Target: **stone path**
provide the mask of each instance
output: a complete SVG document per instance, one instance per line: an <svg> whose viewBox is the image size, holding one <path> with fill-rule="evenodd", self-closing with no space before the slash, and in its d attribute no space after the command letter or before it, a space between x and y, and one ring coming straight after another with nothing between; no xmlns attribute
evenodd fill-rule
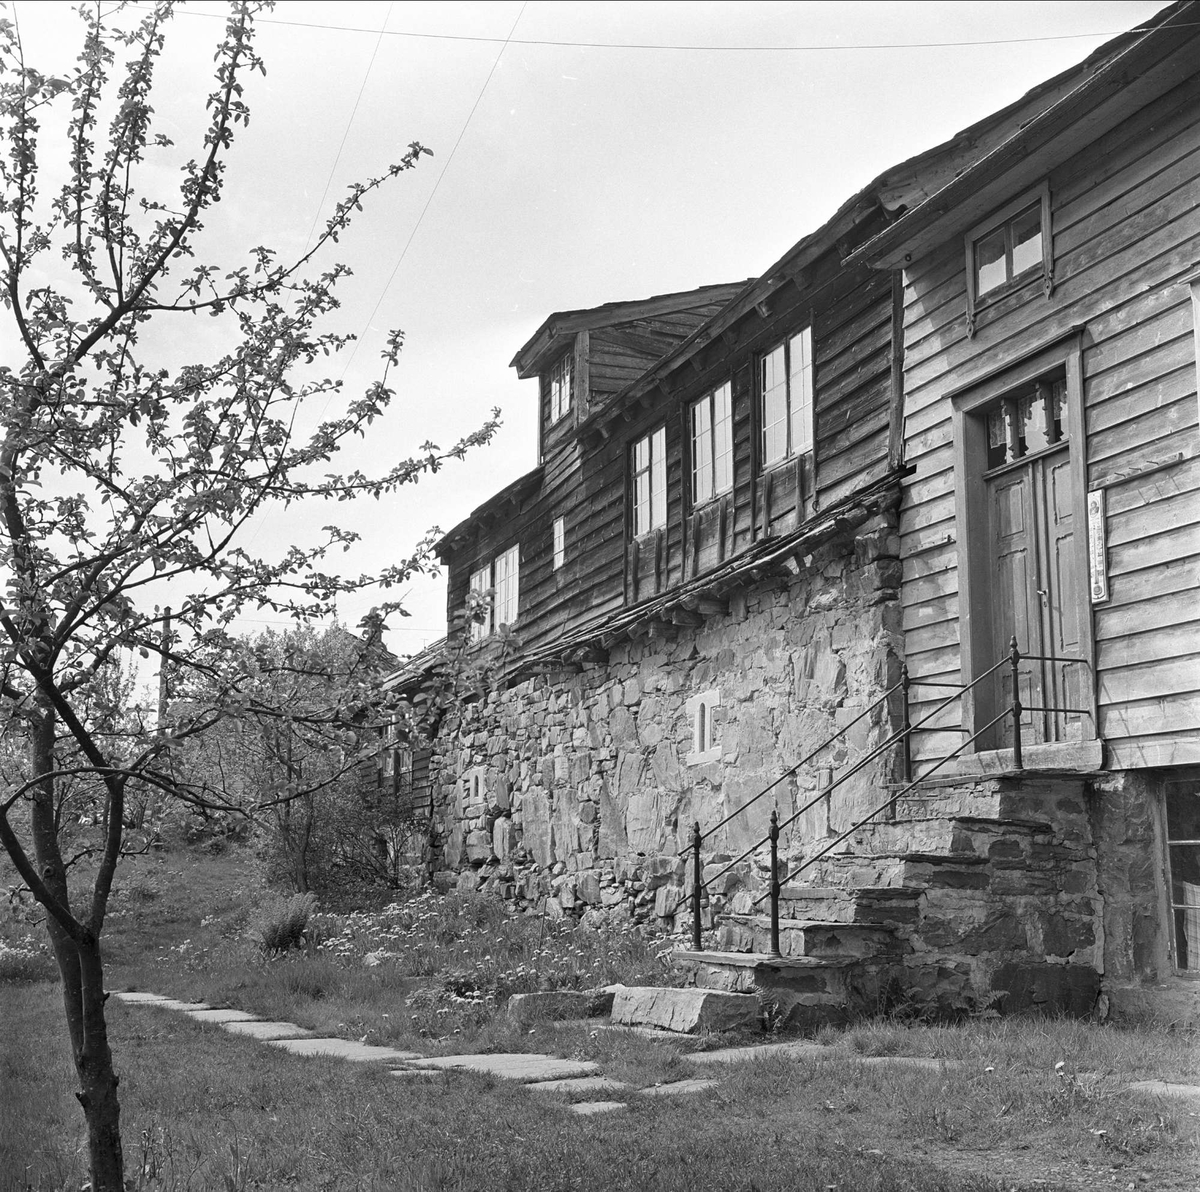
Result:
<svg viewBox="0 0 1200 1192"><path fill-rule="evenodd" d="M655 1097L697 1094L717 1088L717 1079L696 1077L638 1089L603 1074L595 1062L571 1060L541 1053L495 1053L427 1057L422 1054L333 1037L314 1037L313 1032L285 1021L264 1021L244 1011L211 1007L144 992L117 992L113 996L127 1003L178 1012L197 1022L215 1025L226 1031L301 1056L322 1056L358 1063L389 1063L403 1066L390 1069L389 1075L398 1079L434 1077L447 1070L478 1072L517 1082L533 1091L563 1095L609 1093ZM684 1053L681 1058L702 1067L750 1061L776 1055L812 1059L832 1056L829 1047L803 1040ZM962 1066L960 1062L919 1057L854 1055L838 1052L834 1058L870 1065L897 1065L933 1069ZM1148 1080L1130 1084L1131 1092L1177 1098L1200 1099L1200 1085ZM564 1104L562 1108L585 1117L629 1109L627 1100L592 1100Z"/></svg>

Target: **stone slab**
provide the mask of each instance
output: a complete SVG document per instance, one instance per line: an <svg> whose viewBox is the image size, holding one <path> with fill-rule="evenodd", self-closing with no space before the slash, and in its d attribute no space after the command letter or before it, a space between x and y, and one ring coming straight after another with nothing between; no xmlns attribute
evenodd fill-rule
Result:
<svg viewBox="0 0 1200 1192"><path fill-rule="evenodd" d="M455 1069L491 1074L502 1078L526 1082L537 1082L591 1075L598 1072L598 1065L592 1062L569 1060L537 1053L493 1053L494 1054L459 1055L425 1058L414 1057L414 1066L440 1070Z"/></svg>
<svg viewBox="0 0 1200 1192"><path fill-rule="evenodd" d="M927 1057L893 1056L872 1056L850 1055L845 1057L861 1064L887 1066L899 1066L932 1070L940 1070L944 1068L961 1066L961 1062Z"/></svg>
<svg viewBox="0 0 1200 1192"><path fill-rule="evenodd" d="M213 1008L206 1003L200 1002L189 1002L167 998L158 1003L156 1007L182 1012L202 1010L208 1010Z"/></svg>
<svg viewBox="0 0 1200 1192"><path fill-rule="evenodd" d="M564 1093L587 1092L616 1092L628 1089L628 1085L613 1078L602 1076L589 1076L550 1080L532 1083L527 1086L532 1090Z"/></svg>
<svg viewBox="0 0 1200 1192"><path fill-rule="evenodd" d="M716 1087L719 1082L713 1079L691 1078L664 1084L646 1087L639 1090L639 1095L646 1096L659 1096L682 1095L702 1092Z"/></svg>
<svg viewBox="0 0 1200 1192"><path fill-rule="evenodd" d="M146 992L116 992L113 996L122 1001L134 1004L147 1004L160 1003L170 1000L162 995Z"/></svg>
<svg viewBox="0 0 1200 1192"><path fill-rule="evenodd" d="M296 1055L331 1057L353 1062L384 1062L401 1063L424 1058L420 1054L338 1038L282 1038L263 1040L267 1045L277 1047Z"/></svg>
<svg viewBox="0 0 1200 1192"><path fill-rule="evenodd" d="M1138 1081L1129 1086L1130 1090L1135 1092L1184 1099L1200 1098L1200 1085L1166 1082L1158 1080Z"/></svg>
<svg viewBox="0 0 1200 1192"><path fill-rule="evenodd" d="M257 1016L243 1011L230 1009L204 1009L206 1010L187 1011L186 1015L194 1020L205 1023L225 1024L231 1022L241 1022L258 1021Z"/></svg>
<svg viewBox="0 0 1200 1192"><path fill-rule="evenodd" d="M759 1002L754 995L695 988L626 987L615 994L611 1020L618 1024L660 1027L679 1033L693 1033L704 1030L761 1029Z"/></svg>
<svg viewBox="0 0 1200 1192"><path fill-rule="evenodd" d="M694 1064L712 1064L733 1063L758 1060L770 1056L780 1055L799 1058L821 1058L830 1056L830 1049L819 1044L800 1041L724 1048L710 1051L686 1053L681 1057Z"/></svg>
<svg viewBox="0 0 1200 1192"><path fill-rule="evenodd" d="M314 1032L299 1027L293 1023L278 1021L232 1021L222 1024L224 1029L232 1033L264 1041L287 1038L302 1038L311 1037Z"/></svg>
<svg viewBox="0 0 1200 1192"><path fill-rule="evenodd" d="M507 1006L507 1017L519 1026L527 1026L545 1022L588 1018L607 1014L611 1009L614 993L604 990L573 991L567 990L515 994L509 1000Z"/></svg>
<svg viewBox="0 0 1200 1192"><path fill-rule="evenodd" d="M413 1077L430 1078L435 1077L439 1074L437 1070L407 1068L409 1069L394 1069L389 1071L389 1075L396 1078L404 1078Z"/></svg>
<svg viewBox="0 0 1200 1192"><path fill-rule="evenodd" d="M594 1102L581 1102L573 1104L568 1107L570 1112L583 1116L599 1115L624 1110L629 1107L623 1102L617 1101L596 1101Z"/></svg>

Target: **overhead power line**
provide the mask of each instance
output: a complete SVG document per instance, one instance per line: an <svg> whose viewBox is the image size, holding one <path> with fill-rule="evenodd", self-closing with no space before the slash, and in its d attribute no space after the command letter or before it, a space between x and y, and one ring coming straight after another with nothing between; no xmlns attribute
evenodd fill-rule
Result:
<svg viewBox="0 0 1200 1192"><path fill-rule="evenodd" d="M827 52L868 51L1000 46L1115 37L1123 33L1135 34L1149 32L1150 26L1140 26L1132 29L1103 32L1083 32L1038 36L950 41L780 45L774 44L722 45L622 42L526 38L423 32L407 30L386 30L385 36L413 39L535 47L578 48L614 50L712 53ZM256 23L314 29L318 31L381 35L379 29L260 17L255 17ZM225 20L225 15L178 8L177 14ZM149 7L133 3L132 8ZM1195 27L1177 24L1176 28Z"/></svg>

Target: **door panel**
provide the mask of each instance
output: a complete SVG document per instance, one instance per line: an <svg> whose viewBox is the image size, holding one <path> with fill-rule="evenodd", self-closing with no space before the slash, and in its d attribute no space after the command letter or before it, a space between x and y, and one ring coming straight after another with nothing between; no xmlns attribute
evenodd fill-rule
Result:
<svg viewBox="0 0 1200 1192"><path fill-rule="evenodd" d="M1023 705L1022 742L1040 743L1082 738L1080 715L1029 710L1050 707L1080 707L1079 667L1055 661L1063 656L1080 657L1079 579L1075 567L1074 524L1069 454L1065 450L1042 456L987 480L991 568L991 657L986 660L984 670L1007 655L1014 635L1022 655L1044 655L1046 659L1030 659L1022 664L1019 687ZM985 723L1011 701L1011 673L1002 666L989 685L990 700L980 708L980 723ZM1012 747L1012 719L1006 719L993 731L992 740L979 742L982 748Z"/></svg>

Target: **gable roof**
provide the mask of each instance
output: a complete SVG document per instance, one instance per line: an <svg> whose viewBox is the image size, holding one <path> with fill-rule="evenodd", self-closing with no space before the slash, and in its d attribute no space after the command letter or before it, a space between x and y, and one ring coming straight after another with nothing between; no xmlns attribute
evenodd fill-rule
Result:
<svg viewBox="0 0 1200 1192"><path fill-rule="evenodd" d="M510 364L522 380L537 375L547 363L566 352L578 331L591 330L701 305L723 304L739 292L747 282L706 285L693 290L653 296L645 299L614 302L583 310L555 312L546 319L534 334L517 352Z"/></svg>

